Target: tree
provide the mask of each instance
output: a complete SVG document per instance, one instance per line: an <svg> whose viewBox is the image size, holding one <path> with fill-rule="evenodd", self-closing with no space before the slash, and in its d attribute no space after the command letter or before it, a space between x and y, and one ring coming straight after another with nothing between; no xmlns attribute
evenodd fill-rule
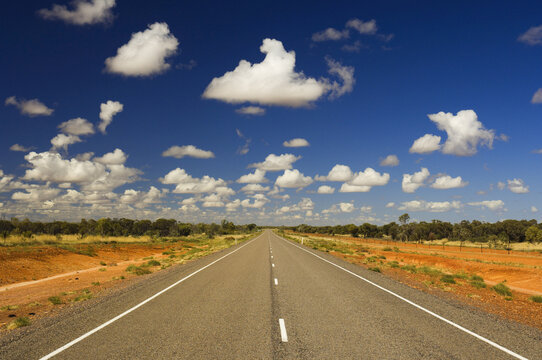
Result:
<svg viewBox="0 0 542 360"><path fill-rule="evenodd" d="M526 240L532 243L537 243L542 242L542 230L537 227L538 226L533 225L529 227L528 227L525 232L525 236Z"/></svg>
<svg viewBox="0 0 542 360"><path fill-rule="evenodd" d="M400 223L403 225L405 225L409 222L410 218L409 214L407 213L404 214L398 217Z"/></svg>

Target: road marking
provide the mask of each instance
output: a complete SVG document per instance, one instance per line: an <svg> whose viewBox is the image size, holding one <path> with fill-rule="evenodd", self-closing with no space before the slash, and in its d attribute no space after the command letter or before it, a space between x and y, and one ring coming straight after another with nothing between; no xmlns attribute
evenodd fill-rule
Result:
<svg viewBox="0 0 542 360"><path fill-rule="evenodd" d="M279 319L279 323L281 334L281 338L282 342L288 342L288 338L285 325L284 319L280 318L282 319Z"/></svg>
<svg viewBox="0 0 542 360"><path fill-rule="evenodd" d="M275 264L272 264L272 267L275 267Z"/></svg>
<svg viewBox="0 0 542 360"><path fill-rule="evenodd" d="M273 259L273 256L271 256L271 259Z"/></svg>
<svg viewBox="0 0 542 360"><path fill-rule="evenodd" d="M528 359L502 346L455 323L401 296L355 273L336 264L293 243L280 237L278 237L282 240L297 248L310 254L342 270L374 286L421 310L472 336L514 357L523 360L528 360Z"/></svg>
<svg viewBox="0 0 542 360"><path fill-rule="evenodd" d="M263 234L245 244L231 252L225 255L205 266L176 282L129 309L117 316L88 332L84 334L72 341L50 353L44 356L39 360L45 360L49 359L76 344L86 338L102 329L125 316L159 296L172 288L221 260L231 255L261 237Z"/></svg>
<svg viewBox="0 0 542 360"><path fill-rule="evenodd" d="M276 277L274 280L275 285L278 285L278 280Z"/></svg>

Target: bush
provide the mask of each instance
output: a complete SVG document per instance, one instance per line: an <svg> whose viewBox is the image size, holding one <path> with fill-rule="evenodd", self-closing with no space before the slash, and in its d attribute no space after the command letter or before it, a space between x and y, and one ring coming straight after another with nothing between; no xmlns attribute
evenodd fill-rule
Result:
<svg viewBox="0 0 542 360"><path fill-rule="evenodd" d="M378 267L369 267L368 269L375 272L381 273L381 269Z"/></svg>
<svg viewBox="0 0 542 360"><path fill-rule="evenodd" d="M426 266L421 266L423 267L418 268L418 272L431 276L437 276L442 275L442 272L440 270Z"/></svg>
<svg viewBox="0 0 542 360"><path fill-rule="evenodd" d="M405 265L400 268L402 269L408 271L412 273L417 273L417 269L415 265Z"/></svg>
<svg viewBox="0 0 542 360"><path fill-rule="evenodd" d="M474 281L479 281L483 282L484 280L481 276L477 275L472 275L470 279Z"/></svg>
<svg viewBox="0 0 542 360"><path fill-rule="evenodd" d="M385 247L384 246L383 251L392 251L394 250L390 247Z"/></svg>
<svg viewBox="0 0 542 360"><path fill-rule="evenodd" d="M399 268L399 265L397 261L391 261L390 263L389 261L389 266L392 268Z"/></svg>
<svg viewBox="0 0 542 360"><path fill-rule="evenodd" d="M14 320L7 325L7 329L10 330L30 325L31 323L29 319L25 317L21 317Z"/></svg>
<svg viewBox="0 0 542 360"><path fill-rule="evenodd" d="M58 305L63 304L63 303L60 297L58 296L51 296L53 297L49 297L48 300L54 305Z"/></svg>
<svg viewBox="0 0 542 360"><path fill-rule="evenodd" d="M133 273L139 276L141 275L150 274L151 272L151 271L145 268L136 266L135 265L131 265L126 268L127 273L128 272Z"/></svg>
<svg viewBox="0 0 542 360"><path fill-rule="evenodd" d="M512 292L511 292L510 288L503 283L502 282L492 287L493 290L499 294L503 296L508 296L508 297L512 296Z"/></svg>
<svg viewBox="0 0 542 360"><path fill-rule="evenodd" d="M479 281L480 280L471 280L470 283L470 285L478 289L485 288L487 286L483 280Z"/></svg>
<svg viewBox="0 0 542 360"><path fill-rule="evenodd" d="M159 266L162 264L159 261L155 260L152 260L148 261L147 265L150 266Z"/></svg>
<svg viewBox="0 0 542 360"><path fill-rule="evenodd" d="M445 274L446 275L442 275L442 278L441 276L440 281L445 283L452 284L456 284L455 280L453 275Z"/></svg>
<svg viewBox="0 0 542 360"><path fill-rule="evenodd" d="M536 303L542 303L542 296L532 296L528 298L530 299L528 300L530 300Z"/></svg>

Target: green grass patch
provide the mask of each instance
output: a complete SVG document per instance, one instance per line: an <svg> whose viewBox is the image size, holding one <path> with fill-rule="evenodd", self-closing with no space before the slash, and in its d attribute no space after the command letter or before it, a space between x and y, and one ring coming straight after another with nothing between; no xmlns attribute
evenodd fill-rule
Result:
<svg viewBox="0 0 542 360"><path fill-rule="evenodd" d="M417 273L417 269L415 265L405 265L400 268L402 269L409 272L413 273Z"/></svg>
<svg viewBox="0 0 542 360"><path fill-rule="evenodd" d="M529 301L530 300L533 302L538 303L542 303L542 296L533 296L529 297Z"/></svg>
<svg viewBox="0 0 542 360"><path fill-rule="evenodd" d="M9 311L16 310L20 307L16 305L8 305L6 306L0 307L0 311Z"/></svg>
<svg viewBox="0 0 542 360"><path fill-rule="evenodd" d="M390 247L385 247L381 250L386 251L392 251L394 250Z"/></svg>
<svg viewBox="0 0 542 360"><path fill-rule="evenodd" d="M126 269L127 272L133 273L139 276L141 275L150 274L151 272L151 271L147 269L140 266L139 267L134 265L129 265Z"/></svg>
<svg viewBox="0 0 542 360"><path fill-rule="evenodd" d="M147 262L147 265L150 266L159 266L162 264L159 261L155 260L151 260Z"/></svg>
<svg viewBox="0 0 542 360"><path fill-rule="evenodd" d="M442 271L438 270L439 269L432 268L428 266L422 266L418 268L418 272L421 273L431 276L438 276L442 275Z"/></svg>
<svg viewBox="0 0 542 360"><path fill-rule="evenodd" d="M472 286L478 289L485 288L487 287L486 283L482 280L481 281L477 280L472 280L468 283Z"/></svg>
<svg viewBox="0 0 542 360"><path fill-rule="evenodd" d="M84 289L81 294L73 299L74 302L78 302L87 300L91 299L93 295L91 291L87 289Z"/></svg>
<svg viewBox="0 0 542 360"><path fill-rule="evenodd" d="M62 299L58 296L52 296L48 298L48 301L52 303L54 305L58 305L63 304L63 303Z"/></svg>
<svg viewBox="0 0 542 360"><path fill-rule="evenodd" d="M368 269L375 272L381 273L381 269L378 267L369 267Z"/></svg>
<svg viewBox="0 0 542 360"><path fill-rule="evenodd" d="M108 270L105 268L100 268L99 270L100 272L104 272Z"/></svg>
<svg viewBox="0 0 542 360"><path fill-rule="evenodd" d="M91 284L94 286L99 286L100 284L100 282L92 282Z"/></svg>
<svg viewBox="0 0 542 360"><path fill-rule="evenodd" d="M391 268L398 268L400 267L398 262L396 261L392 261L388 263Z"/></svg>
<svg viewBox="0 0 542 360"><path fill-rule="evenodd" d="M100 261L100 265L102 266L106 266L107 265L106 262L102 261Z"/></svg>
<svg viewBox="0 0 542 360"><path fill-rule="evenodd" d="M456 282L453 275L445 274L441 276L440 281L445 283L452 284L456 284Z"/></svg>
<svg viewBox="0 0 542 360"><path fill-rule="evenodd" d="M12 330L21 327L28 326L32 323L31 322L27 317L21 317L14 320L7 325L7 329L10 330Z"/></svg>
<svg viewBox="0 0 542 360"><path fill-rule="evenodd" d="M511 292L510 288L503 283L502 282L492 287L493 290L499 294L503 296L508 296L508 297L512 296L512 292Z"/></svg>
<svg viewBox="0 0 542 360"><path fill-rule="evenodd" d="M483 282L484 280L481 276L477 275L473 274L475 275L471 275L470 279L473 281L479 281Z"/></svg>

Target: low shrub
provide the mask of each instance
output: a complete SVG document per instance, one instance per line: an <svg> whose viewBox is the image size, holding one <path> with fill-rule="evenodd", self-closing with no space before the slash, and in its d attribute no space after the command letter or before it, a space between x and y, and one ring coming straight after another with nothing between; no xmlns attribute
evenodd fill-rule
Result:
<svg viewBox="0 0 542 360"><path fill-rule="evenodd" d="M394 250L390 247L385 247L381 250L386 251L392 251Z"/></svg>
<svg viewBox="0 0 542 360"><path fill-rule="evenodd" d="M155 260L151 260L147 262L147 265L150 266L159 266L162 264L159 261Z"/></svg>
<svg viewBox="0 0 542 360"><path fill-rule="evenodd" d="M399 263L396 261L391 261L390 263L389 261L389 266L392 268L399 268Z"/></svg>
<svg viewBox="0 0 542 360"><path fill-rule="evenodd" d="M408 271L412 273L417 273L417 269L415 265L405 265L400 268L402 269Z"/></svg>
<svg viewBox="0 0 542 360"><path fill-rule="evenodd" d="M530 300L536 303L542 303L542 296L532 296L528 298L530 299L528 300Z"/></svg>
<svg viewBox="0 0 542 360"><path fill-rule="evenodd" d="M493 290L499 294L503 296L508 296L508 297L512 296L512 292L511 292L510 288L503 283L502 282L492 287Z"/></svg>
<svg viewBox="0 0 542 360"><path fill-rule="evenodd" d="M442 272L440 270L426 266L423 266L418 268L418 272L421 273L431 276L438 276L442 275Z"/></svg>
<svg viewBox="0 0 542 360"><path fill-rule="evenodd" d="M452 284L456 284L455 280L453 275L445 274L441 276L440 281L445 283Z"/></svg>
<svg viewBox="0 0 542 360"><path fill-rule="evenodd" d="M470 279L474 281L482 281L483 283L484 279L481 276L477 275L471 275Z"/></svg>
<svg viewBox="0 0 542 360"><path fill-rule="evenodd" d="M381 273L381 269L378 267L369 267L368 269L375 272Z"/></svg>
<svg viewBox="0 0 542 360"><path fill-rule="evenodd" d="M21 317L14 320L7 325L7 329L10 330L15 329L21 327L27 326L31 324L31 321L26 317Z"/></svg>
<svg viewBox="0 0 542 360"><path fill-rule="evenodd" d="M483 280L479 281L480 280L472 280L468 283L470 283L470 285L478 289L485 288L487 286Z"/></svg>
<svg viewBox="0 0 542 360"><path fill-rule="evenodd" d="M48 301L52 303L54 305L58 305L63 304L63 303L60 297L58 296L52 296L48 298Z"/></svg>

